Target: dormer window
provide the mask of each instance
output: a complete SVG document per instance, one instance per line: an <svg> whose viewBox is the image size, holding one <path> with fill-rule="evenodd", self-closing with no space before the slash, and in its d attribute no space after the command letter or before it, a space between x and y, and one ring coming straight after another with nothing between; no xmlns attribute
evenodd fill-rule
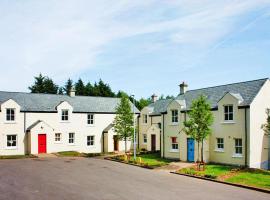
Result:
<svg viewBox="0 0 270 200"><path fill-rule="evenodd" d="M233 121L233 116L234 118L233 113L233 105L224 105L224 120L227 121Z"/></svg>
<svg viewBox="0 0 270 200"><path fill-rule="evenodd" d="M172 118L172 123L178 123L178 110L171 110Z"/></svg>
<svg viewBox="0 0 270 200"><path fill-rule="evenodd" d="M146 124L147 124L148 121L147 116L145 113L143 116L143 123Z"/></svg>
<svg viewBox="0 0 270 200"><path fill-rule="evenodd" d="M6 109L6 121L15 121L15 109L13 108L10 108Z"/></svg>
<svg viewBox="0 0 270 200"><path fill-rule="evenodd" d="M62 111L61 117L62 121L68 121L69 119L69 110L65 109L63 110Z"/></svg>

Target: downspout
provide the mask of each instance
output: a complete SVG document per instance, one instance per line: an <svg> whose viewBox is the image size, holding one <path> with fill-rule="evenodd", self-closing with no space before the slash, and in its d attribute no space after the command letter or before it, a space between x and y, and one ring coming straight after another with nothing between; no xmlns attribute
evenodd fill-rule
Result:
<svg viewBox="0 0 270 200"><path fill-rule="evenodd" d="M162 114L163 118L162 131L163 129L162 133L163 131L163 159L165 156L165 137L164 126L165 128L164 123L164 114Z"/></svg>
<svg viewBox="0 0 270 200"><path fill-rule="evenodd" d="M105 152L104 145L104 132L102 132L102 152L105 153L104 150Z"/></svg>
<svg viewBox="0 0 270 200"><path fill-rule="evenodd" d="M247 152L248 145L248 141L247 143L248 138L247 127L247 108L245 108L245 166L246 168L248 166L247 161L247 154L248 150Z"/></svg>
<svg viewBox="0 0 270 200"><path fill-rule="evenodd" d="M140 136L140 129L139 122L140 114L137 118L138 129L137 133L138 131L138 135L137 139L138 141L137 142L139 150L140 148L140 139L139 134Z"/></svg>

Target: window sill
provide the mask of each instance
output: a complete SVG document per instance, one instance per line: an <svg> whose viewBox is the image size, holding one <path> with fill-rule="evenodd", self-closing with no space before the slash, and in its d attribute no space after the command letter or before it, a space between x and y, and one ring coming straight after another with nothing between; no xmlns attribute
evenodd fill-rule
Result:
<svg viewBox="0 0 270 200"><path fill-rule="evenodd" d="M70 123L70 121L60 121L60 123Z"/></svg>
<svg viewBox="0 0 270 200"><path fill-rule="evenodd" d="M87 127L95 127L95 125L93 124L87 124Z"/></svg>
<svg viewBox="0 0 270 200"><path fill-rule="evenodd" d="M225 152L224 149L216 149L213 151L223 153Z"/></svg>
<svg viewBox="0 0 270 200"><path fill-rule="evenodd" d="M235 154L231 157L234 158L242 158L244 156L241 154Z"/></svg>
<svg viewBox="0 0 270 200"><path fill-rule="evenodd" d="M69 146L75 146L75 143L68 143Z"/></svg>
<svg viewBox="0 0 270 200"><path fill-rule="evenodd" d="M9 150L18 150L18 147L7 147L4 149Z"/></svg>
<svg viewBox="0 0 270 200"><path fill-rule="evenodd" d="M173 123L169 124L172 126L176 126L179 125L179 121L178 123Z"/></svg>
<svg viewBox="0 0 270 200"><path fill-rule="evenodd" d="M4 121L4 124L17 124L17 122L15 121Z"/></svg>
<svg viewBox="0 0 270 200"><path fill-rule="evenodd" d="M54 144L63 144L63 142L54 142Z"/></svg>
<svg viewBox="0 0 270 200"><path fill-rule="evenodd" d="M235 124L237 122L233 121L225 121L221 122L221 124Z"/></svg>
<svg viewBox="0 0 270 200"><path fill-rule="evenodd" d="M179 151L179 149L172 149L168 152L174 153L178 153Z"/></svg>

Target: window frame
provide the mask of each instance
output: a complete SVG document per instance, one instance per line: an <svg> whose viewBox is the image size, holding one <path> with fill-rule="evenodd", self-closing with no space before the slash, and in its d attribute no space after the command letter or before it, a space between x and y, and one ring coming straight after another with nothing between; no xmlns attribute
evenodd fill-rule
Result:
<svg viewBox="0 0 270 200"><path fill-rule="evenodd" d="M147 144L147 141L148 137L147 139L147 134L143 134L143 143L146 144Z"/></svg>
<svg viewBox="0 0 270 200"><path fill-rule="evenodd" d="M242 156L243 154L243 139L241 138L234 138L234 155ZM241 150L241 153L239 153L239 150ZM241 146L240 144L239 140L240 142L241 140ZM238 140L238 144L237 142Z"/></svg>
<svg viewBox="0 0 270 200"><path fill-rule="evenodd" d="M55 135L54 139L55 137L54 142L57 143L61 143L62 138L62 134L60 133L55 133ZM59 134L59 137L57 137L57 134ZM60 140L57 140L58 139Z"/></svg>
<svg viewBox="0 0 270 200"><path fill-rule="evenodd" d="M94 126L95 122L95 115L92 113L88 113L87 116L87 125L92 126Z"/></svg>
<svg viewBox="0 0 270 200"><path fill-rule="evenodd" d="M216 151L224 152L224 138L218 137L220 138L216 138ZM223 142L220 141L221 139L222 141ZM221 146L223 147L220 147Z"/></svg>
<svg viewBox="0 0 270 200"><path fill-rule="evenodd" d="M10 134L6 135L6 148L9 149L17 149L18 147L18 138L17 134ZM13 139L11 139L12 143L15 141L15 146L11 145L13 146L8 146L10 139L9 141L8 137L13 137L11 136L15 136L15 140Z"/></svg>
<svg viewBox="0 0 270 200"><path fill-rule="evenodd" d="M14 123L16 119L16 109L14 108L6 108L6 116L5 121L9 123ZM12 114L11 112L12 110L13 112ZM8 112L9 110L10 112ZM13 120L12 118L13 116Z"/></svg>
<svg viewBox="0 0 270 200"><path fill-rule="evenodd" d="M87 146L95 146L95 135L88 135L87 138ZM91 138L92 136L92 140Z"/></svg>
<svg viewBox="0 0 270 200"><path fill-rule="evenodd" d="M224 105L224 121L229 122L235 121L234 120L234 108L233 104L226 104L228 105ZM232 108L232 110L229 109ZM227 107L227 112L226 110Z"/></svg>
<svg viewBox="0 0 270 200"><path fill-rule="evenodd" d="M61 112L61 121L64 122L69 122L69 109L62 109ZM63 113L66 112L68 113Z"/></svg>
<svg viewBox="0 0 270 200"><path fill-rule="evenodd" d="M179 122L179 113L178 109L172 109L171 112L171 122L174 124L178 124Z"/></svg>
<svg viewBox="0 0 270 200"><path fill-rule="evenodd" d="M71 133L67 133L69 134L68 137L68 144L70 145L74 145L75 143L75 133L73 132L69 132ZM70 137L72 133L73 137ZM71 142L72 139L73 142Z"/></svg>
<svg viewBox="0 0 270 200"><path fill-rule="evenodd" d="M143 124L147 124L148 122L148 115L147 114L143 114Z"/></svg>
<svg viewBox="0 0 270 200"><path fill-rule="evenodd" d="M177 141L177 137L173 137L169 138L171 139L171 152L178 152L179 150L179 145Z"/></svg>

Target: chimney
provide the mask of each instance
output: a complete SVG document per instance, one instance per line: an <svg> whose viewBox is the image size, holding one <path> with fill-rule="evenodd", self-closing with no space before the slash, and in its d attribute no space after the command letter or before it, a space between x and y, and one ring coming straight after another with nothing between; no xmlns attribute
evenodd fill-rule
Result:
<svg viewBox="0 0 270 200"><path fill-rule="evenodd" d="M185 94L187 90L188 86L184 81L179 85L180 89L180 94Z"/></svg>
<svg viewBox="0 0 270 200"><path fill-rule="evenodd" d="M76 93L75 87L73 85L69 93L70 98L71 97L75 97Z"/></svg>
<svg viewBox="0 0 270 200"><path fill-rule="evenodd" d="M152 99L152 103L155 103L157 100L158 96L155 94L154 93L151 97Z"/></svg>

